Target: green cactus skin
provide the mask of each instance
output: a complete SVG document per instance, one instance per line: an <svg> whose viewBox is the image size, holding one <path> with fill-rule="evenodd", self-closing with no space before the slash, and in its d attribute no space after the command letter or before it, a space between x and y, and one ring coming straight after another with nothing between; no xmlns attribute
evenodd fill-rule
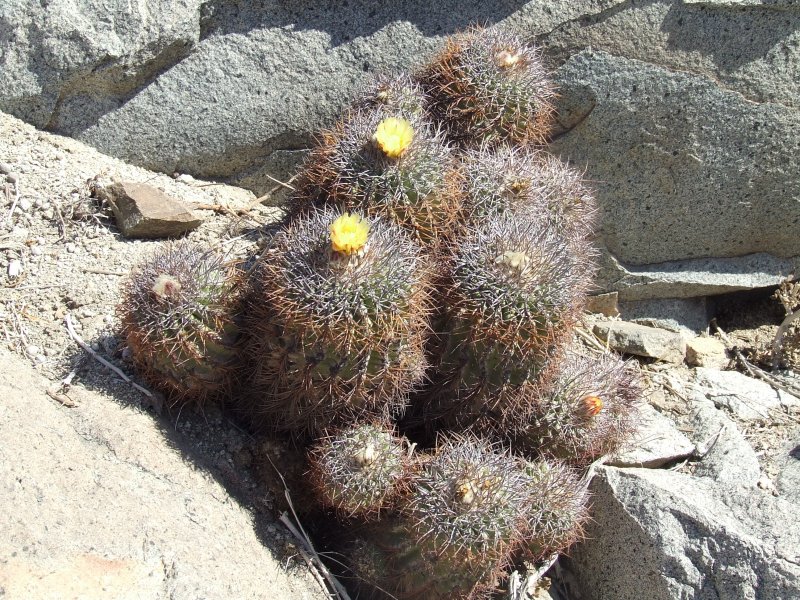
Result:
<svg viewBox="0 0 800 600"><path fill-rule="evenodd" d="M393 76L379 75L372 78L358 95L353 105L353 109L367 111L375 109L381 109L396 116L411 120L425 118L428 99L424 93L421 86L405 73Z"/></svg>
<svg viewBox="0 0 800 600"><path fill-rule="evenodd" d="M248 314L250 373L240 407L246 417L258 427L313 432L348 422L363 414L388 415L403 413L408 393L421 383L427 364L423 353L428 331L430 267L419 247L401 228L377 218L369 219L370 229L367 245L355 255L345 256L331 249L330 226L341 213L329 207L297 219L275 237L273 247L262 256L261 266L255 273Z"/></svg>
<svg viewBox="0 0 800 600"><path fill-rule="evenodd" d="M477 223L489 216L508 211L530 211L546 217L566 238L584 240L593 236L595 230L598 210L594 197L582 181L581 174L567 166L557 158L544 152L507 144L493 145L484 144L479 147L465 150L462 155L463 180L466 186L464 203L471 222Z"/></svg>
<svg viewBox="0 0 800 600"><path fill-rule="evenodd" d="M388 510L396 496L402 492L409 474L410 464L406 439L397 436L389 425L377 422L357 424L317 441L309 453L312 478L322 503L335 508L339 514L347 518L356 516L368 518L378 516L380 512Z"/></svg>
<svg viewBox="0 0 800 600"><path fill-rule="evenodd" d="M230 378L238 357L237 341L240 333L233 316L239 304L238 277L233 268L216 254L193 244L183 242L167 244L134 270L124 289L123 298L117 308L117 313L136 368L151 384L167 392L173 401L180 404L193 403L197 405L230 389Z"/></svg>
<svg viewBox="0 0 800 600"><path fill-rule="evenodd" d="M520 421L520 427L514 437L514 445L525 452L555 457L579 465L584 465L602 456L616 451L630 438L638 418L637 404L640 400L642 387L639 375L633 365L612 354L588 357L569 352L559 366L559 371L550 387L537 396L537 401L531 404L529 412Z"/></svg>
<svg viewBox="0 0 800 600"><path fill-rule="evenodd" d="M380 216L400 224L425 245L435 245L452 235L461 220L460 175L450 149L444 142L443 135L421 117L413 117L404 111L382 107L353 112L332 130L322 134L321 144L312 152L301 174L297 192L290 200L290 214L302 213L312 206L330 204L345 210L355 210L373 216ZM410 144L401 155L395 158L387 156L373 139L380 123L387 118L404 118L411 124L414 134Z"/></svg>
<svg viewBox="0 0 800 600"><path fill-rule="evenodd" d="M527 529L521 553L526 559L535 562L547 559L554 554L564 552L574 543L584 538L584 526L589 519L588 495L587 488L575 470L561 462L549 460L530 461L526 467L526 472L531 479L530 494Z"/></svg>
<svg viewBox="0 0 800 600"><path fill-rule="evenodd" d="M444 123L454 140L463 145L472 145L483 142L508 142L524 144L541 144L548 135L554 111L552 101L555 95L555 89L541 60L541 53L537 48L525 44L513 34L500 28L494 27L486 29L476 28L449 38L443 51L418 77L427 93L432 97L431 112Z"/></svg>
<svg viewBox="0 0 800 600"><path fill-rule="evenodd" d="M435 382L427 394L426 409L429 418L444 418L448 426L468 426L485 416L502 428L527 412L527 406L545 383L547 374L557 360L573 326L582 310L592 274L592 252L587 244L566 240L545 220L508 212L487 219L485 223L473 227L456 246L449 264L450 282L445 295L446 315L435 344L437 356Z"/></svg>

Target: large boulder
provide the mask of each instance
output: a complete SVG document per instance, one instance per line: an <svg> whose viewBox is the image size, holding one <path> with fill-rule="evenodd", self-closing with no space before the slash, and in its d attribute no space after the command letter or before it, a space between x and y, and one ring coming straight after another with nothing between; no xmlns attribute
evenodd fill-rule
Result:
<svg viewBox="0 0 800 600"><path fill-rule="evenodd" d="M559 126L551 149L585 171L597 187L604 220L602 240L604 251L598 291L618 290L623 304L662 298L688 298L776 284L798 264L800 241L790 233L800 218L800 170L795 159L799 138L800 9L793 1L666 0L634 4L623 0L489 3L472 0L431 2L244 2L240 0L152 0L110 10L96 0L48 3L23 0L0 9L0 107L37 125L84 140L105 152L162 172L178 171L232 181L262 194L274 185L268 176L287 177L298 165L319 128L330 124L368 73L410 68L431 56L445 36L474 23L504 23L544 46L561 88Z"/></svg>
<svg viewBox="0 0 800 600"><path fill-rule="evenodd" d="M672 471L602 467L592 483L594 520L587 530L588 539L574 548L568 568L576 575L581 600L673 600L788 600L800 597L800 529L786 525L796 512L796 506L755 487L739 487Z"/></svg>
<svg viewBox="0 0 800 600"><path fill-rule="evenodd" d="M170 598L188 600L196 598L286 600L314 600L329 597L304 565L286 570L287 559L279 549L279 525L260 523L264 531L257 531L252 514L234 500L213 474L180 453L180 440L168 439L160 425L146 412L125 406L104 394L73 385L68 397L45 393L53 384L34 371L30 363L0 347L0 504L5 510L0 526L0 588L8 598L42 599L47 598Z"/></svg>

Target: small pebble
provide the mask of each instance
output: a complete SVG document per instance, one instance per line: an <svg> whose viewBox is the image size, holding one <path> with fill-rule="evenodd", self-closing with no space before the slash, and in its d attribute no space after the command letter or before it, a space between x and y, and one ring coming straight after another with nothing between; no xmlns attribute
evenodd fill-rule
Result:
<svg viewBox="0 0 800 600"><path fill-rule="evenodd" d="M31 255L35 256L39 256L43 253L43 249L39 246L32 246L30 249Z"/></svg>
<svg viewBox="0 0 800 600"><path fill-rule="evenodd" d="M23 270L21 261L14 259L8 262L7 273L9 278L15 278L20 276Z"/></svg>
<svg viewBox="0 0 800 600"><path fill-rule="evenodd" d="M99 343L97 342L92 342L91 344L91 348L96 351L101 351L101 347Z"/></svg>
<svg viewBox="0 0 800 600"><path fill-rule="evenodd" d="M35 345L30 345L26 347L26 352L29 356L33 357L41 353L41 349L37 346Z"/></svg>
<svg viewBox="0 0 800 600"><path fill-rule="evenodd" d="M21 211L26 212L27 212L31 209L32 205L31 201L30 200L26 198L21 198L18 203L18 207Z"/></svg>
<svg viewBox="0 0 800 600"><path fill-rule="evenodd" d="M76 250L76 244L70 242L66 244L66 251L70 253L74 253Z"/></svg>
<svg viewBox="0 0 800 600"><path fill-rule="evenodd" d="M52 208L48 208L48 209L43 210L41 214L43 219L47 220L51 220L54 218L55 214L53 209Z"/></svg>
<svg viewBox="0 0 800 600"><path fill-rule="evenodd" d="M20 176L16 173L11 173L6 176L6 182L14 184L18 183L19 177Z"/></svg>
<svg viewBox="0 0 800 600"><path fill-rule="evenodd" d="M11 173L12 169L10 165L9 164L4 162L0 162L0 173L4 174L8 174Z"/></svg>

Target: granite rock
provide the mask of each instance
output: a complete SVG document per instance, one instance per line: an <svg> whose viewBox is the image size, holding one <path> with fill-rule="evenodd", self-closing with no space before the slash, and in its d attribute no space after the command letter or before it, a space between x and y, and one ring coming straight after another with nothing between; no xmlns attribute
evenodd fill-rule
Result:
<svg viewBox="0 0 800 600"><path fill-rule="evenodd" d="M787 526L787 516L797 511L794 505L754 488L742 488L680 473L662 470L601 467L592 483L594 519L587 529L587 540L574 548L567 566L578 582L575 596L585 600L674 600L789 600L800 596L800 529Z"/></svg>
<svg viewBox="0 0 800 600"><path fill-rule="evenodd" d="M594 333L613 350L620 353L633 355L679 363L684 361L685 340L682 334L658 328L621 321L606 321L596 323L593 328Z"/></svg>
<svg viewBox="0 0 800 600"><path fill-rule="evenodd" d="M695 383L698 389L719 408L725 408L742 420L769 420L769 411L774 410L783 411L785 407L796 407L800 402L797 398L783 391L776 390L763 381L757 380L735 371L724 371L700 367L695 370Z"/></svg>
<svg viewBox="0 0 800 600"><path fill-rule="evenodd" d="M649 404L645 404L640 408L641 414L640 426L628 444L620 451L609 458L605 463L611 466L624 467L636 467L657 468L674 461L688 457L694 453L695 446L686 436L678 430L670 418L661 414Z"/></svg>

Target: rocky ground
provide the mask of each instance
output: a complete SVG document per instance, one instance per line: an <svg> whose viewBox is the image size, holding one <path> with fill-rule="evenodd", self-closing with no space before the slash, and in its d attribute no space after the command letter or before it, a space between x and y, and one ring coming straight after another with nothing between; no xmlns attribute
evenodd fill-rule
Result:
<svg viewBox="0 0 800 600"><path fill-rule="evenodd" d="M46 588L83 572L73 597L91 597L96 583L146 590L102 597L317 598L326 594L303 558L298 541L276 520L285 503L280 481L265 463L291 471L288 454L278 445L254 439L213 406L203 414L175 414L157 393L146 394L122 380L79 346L79 340L138 384L117 331L115 307L128 270L161 242L127 239L120 234L109 206L91 195L92 181L111 178L147 183L184 202L203 223L186 237L221 249L232 258L253 255L280 212L246 190L183 176L156 174L99 153L74 140L44 133L0 112L0 170L4 171L0 199L0 333L2 505L15 507L14 516L0 540L0 587L11 597L46 597ZM710 498L720 494L719 482L752 480L751 498L797 507L800 399L741 373L731 349L739 347L755 365L769 361L768 348L782 315L780 304L763 293L755 300L740 299L720 320L719 346L690 367L685 364L686 340L681 334L648 327L634 334L655 335L663 350L608 333L619 320L588 316L581 340L591 350L602 352L609 346L640 355L648 385L646 421L636 443L626 452L609 460L596 485L597 507L625 505L612 494L632 477L678 477L678 486L701 480ZM591 541L555 573L554 597L587 598L585 571L605 533L593 529ZM790 369L780 381L798 393ZM791 332L786 353L792 361L796 350ZM784 553L796 562L799 544ZM620 591L605 598L633 598Z"/></svg>

